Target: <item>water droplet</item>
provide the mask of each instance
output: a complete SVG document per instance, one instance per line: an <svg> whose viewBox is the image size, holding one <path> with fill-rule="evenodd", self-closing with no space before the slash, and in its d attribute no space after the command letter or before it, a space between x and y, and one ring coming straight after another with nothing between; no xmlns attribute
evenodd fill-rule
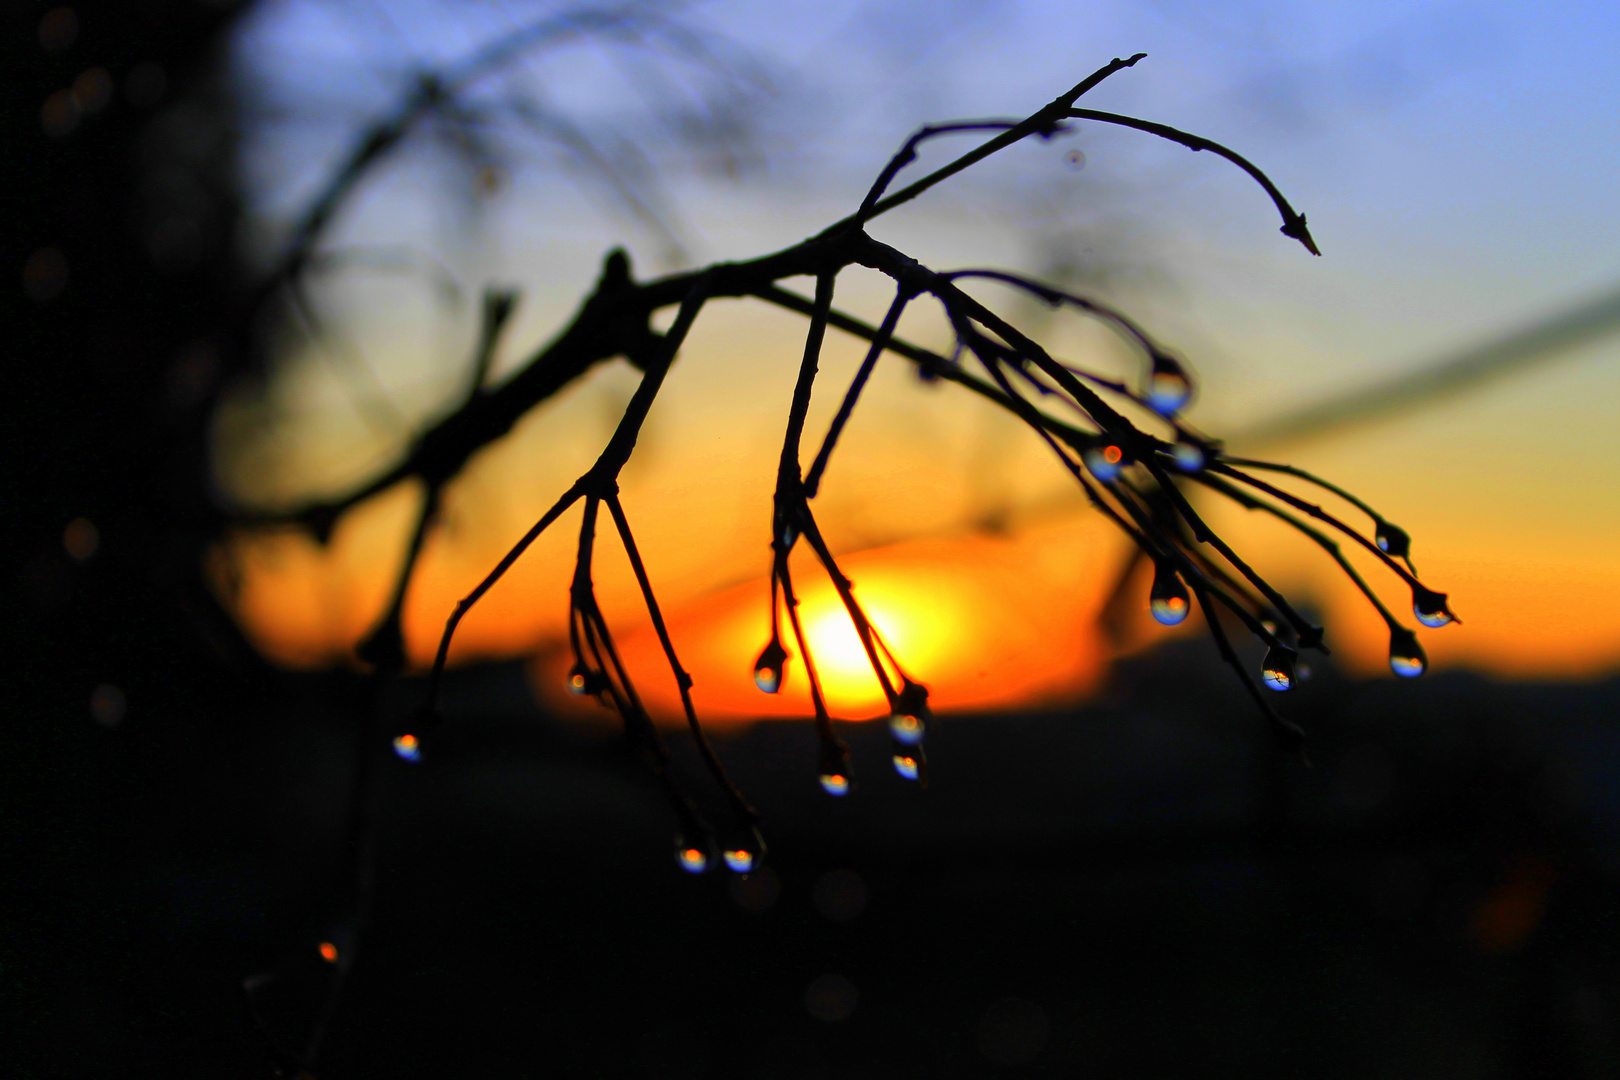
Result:
<svg viewBox="0 0 1620 1080"><path fill-rule="evenodd" d="M599 696L607 692L609 688L608 678L603 672L590 669L582 661L576 663L570 670L567 680L569 689L573 694Z"/></svg>
<svg viewBox="0 0 1620 1080"><path fill-rule="evenodd" d="M765 693L774 694L779 692L784 678L784 667L787 655L779 640L774 636L757 658L754 668L754 679L758 688Z"/></svg>
<svg viewBox="0 0 1620 1080"><path fill-rule="evenodd" d="M1410 536L1402 529L1381 519L1376 522L1375 533L1375 540L1380 550L1392 557L1399 558L1409 558Z"/></svg>
<svg viewBox="0 0 1620 1080"><path fill-rule="evenodd" d="M753 852L745 848L740 847L726 849L723 854L727 867L736 873L745 874L752 870L755 864L755 856Z"/></svg>
<svg viewBox="0 0 1620 1080"><path fill-rule="evenodd" d="M897 773L906 780L918 780L920 772L920 766L918 758L914 755L909 753L896 753L893 757L893 765Z"/></svg>
<svg viewBox="0 0 1620 1080"><path fill-rule="evenodd" d="M1176 465L1182 472L1190 474L1200 472L1208 461L1205 452L1198 444L1183 441L1175 443L1172 447L1170 452L1175 461Z"/></svg>
<svg viewBox="0 0 1620 1080"><path fill-rule="evenodd" d="M921 742L926 732L929 710L927 705L928 691L926 687L907 678L903 680L902 685L896 696L894 711L889 720L889 726L892 734L897 741L908 746L915 746Z"/></svg>
<svg viewBox="0 0 1620 1080"><path fill-rule="evenodd" d="M420 760L421 754L419 739L413 734L407 733L396 736L392 741L393 749L398 757L409 762L416 762Z"/></svg>
<svg viewBox="0 0 1620 1080"><path fill-rule="evenodd" d="M703 850L697 847L682 843L677 845L676 858L682 869L690 873L697 874L704 872L708 865L708 859Z"/></svg>
<svg viewBox="0 0 1620 1080"><path fill-rule="evenodd" d="M889 728L896 740L907 745L915 745L921 742L925 733L925 724L920 717L908 713L898 712L889 717Z"/></svg>
<svg viewBox="0 0 1620 1080"><path fill-rule="evenodd" d="M1150 593L1150 612L1157 621L1168 626L1177 625L1184 621L1190 610L1190 595L1174 569L1158 563Z"/></svg>
<svg viewBox="0 0 1620 1080"><path fill-rule="evenodd" d="M820 784L827 793L834 796L845 796L850 789L850 781L846 775L839 773L824 774L819 777Z"/></svg>
<svg viewBox="0 0 1620 1080"><path fill-rule="evenodd" d="M320 943L318 950L322 959L329 963L336 963L340 954L334 942L326 941Z"/></svg>
<svg viewBox="0 0 1620 1080"><path fill-rule="evenodd" d="M1296 654L1291 650L1273 645L1268 651L1263 661L1261 674L1262 680L1270 689L1281 692L1292 689L1296 680Z"/></svg>
<svg viewBox="0 0 1620 1080"><path fill-rule="evenodd" d="M1111 482L1119 476L1123 466L1124 458L1123 452L1119 446L1112 444L1104 444L1087 449L1082 456L1085 465L1100 482L1107 483Z"/></svg>
<svg viewBox="0 0 1620 1080"><path fill-rule="evenodd" d="M1454 617L1447 607L1447 596L1421 586L1414 586L1413 595L1415 618L1426 627L1437 628L1454 621Z"/></svg>
<svg viewBox="0 0 1620 1080"><path fill-rule="evenodd" d="M1426 657L1413 632L1403 627L1396 627L1391 633L1389 661L1391 668L1396 674L1407 677L1414 677L1420 675L1426 670L1427 662Z"/></svg>
<svg viewBox="0 0 1620 1080"><path fill-rule="evenodd" d="M1191 395L1191 382L1181 365L1171 357L1161 354L1154 354L1152 362L1152 369L1144 399L1151 409L1166 417L1174 416L1187 402Z"/></svg>
<svg viewBox="0 0 1620 1080"><path fill-rule="evenodd" d="M848 794L851 786L848 747L837 738L824 735L821 742L818 778L823 789L830 795L841 796Z"/></svg>

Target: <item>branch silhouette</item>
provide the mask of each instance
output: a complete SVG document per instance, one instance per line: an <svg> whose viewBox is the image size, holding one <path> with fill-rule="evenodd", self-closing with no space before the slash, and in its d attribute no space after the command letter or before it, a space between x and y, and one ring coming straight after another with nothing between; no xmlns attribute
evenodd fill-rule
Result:
<svg viewBox="0 0 1620 1080"><path fill-rule="evenodd" d="M1315 521L1366 549L1411 592L1414 615L1427 627L1454 621L1445 595L1423 585L1410 565L1407 535L1347 492L1293 467L1225 455L1220 443L1194 431L1179 416L1195 390L1184 367L1138 323L1110 306L1021 275L993 269L936 270L867 234L871 221L1029 136L1050 137L1072 118L1124 125L1218 155L1244 169L1278 205L1285 234L1318 255L1304 221L1259 168L1218 144L1164 125L1075 107L1078 98L1144 56L1110 62L1023 120L964 121L921 128L886 164L854 213L798 244L757 258L637 281L623 249L608 253L595 286L566 326L499 385L486 385L490 357L509 319L513 297L490 293L467 392L457 405L421 433L394 465L339 497L277 512L236 511L242 523L303 526L324 539L345 511L389 488L414 479L426 491L387 607L358 651L384 676L402 669L406 654L399 621L443 489L478 451L504 437L517 421L597 365L621 357L641 372L640 382L600 455L449 613L427 681L427 700L405 729L390 732L397 750L413 759L443 721L438 699L457 626L540 536L576 504L584 504L569 606L570 688L611 705L666 794L675 820L678 865L698 873L719 862L746 874L766 852L757 814L731 780L703 731L682 666L617 490L646 418L695 323L717 298L753 298L806 317L805 343L784 430L771 509L770 639L754 665L760 690L776 694L790 671L782 615L810 691L819 743L815 775L830 796L850 791L849 750L839 737L801 620L789 556L802 540L838 594L888 704L894 768L903 778L926 782L925 742L932 723L926 686L910 676L870 620L818 526L812 504L874 367L887 353L910 362L923 374L965 388L1018 418L1064 466L1087 499L1156 566L1148 608L1164 624L1183 621L1195 598L1217 650L1286 750L1301 751L1305 733L1273 707L1270 693L1293 687L1299 650L1328 651L1323 631L1197 513L1184 488L1191 486L1277 518L1318 545L1375 606L1391 632L1390 664L1398 674L1418 675L1426 664L1417 642ZM728 824L714 829L681 786L597 602L591 570L604 505L630 562L705 767L728 807ZM1143 357L1143 376L1136 385L1103 378L1061 360L968 289L986 281L1010 286L1113 328ZM806 472L800 452L828 329L867 341L868 350ZM878 327L840 311L833 302L838 276L851 266L873 269L895 283L895 299ZM927 139L989 131L992 137L894 194L884 194ZM953 356L940 355L897 336L901 314L918 304L936 305L956 335ZM1344 498L1373 522L1370 536L1329 510L1252 474L1270 470ZM1257 680L1236 649L1217 609L1225 609L1266 651ZM386 132L402 127L436 100L427 85ZM339 176L364 166L385 150L374 135ZM809 299L780 285L798 275L816 280ZM670 329L657 332L653 316L677 307ZM317 205L306 220L315 228L330 211ZM297 274L297 265L282 264L274 275Z"/></svg>
<svg viewBox="0 0 1620 1080"><path fill-rule="evenodd" d="M1308 647L1327 652L1322 635L1259 570L1205 523L1181 489L1188 482L1244 505L1267 510L1320 545L1371 599L1394 630L1397 622L1330 540L1287 510L1301 512L1358 541L1412 589L1419 619L1452 618L1443 595L1427 588L1396 558L1407 556L1403 533L1374 514L1375 536L1365 536L1328 511L1238 468L1275 468L1320 484L1306 473L1249 459L1225 459L1218 443L1190 430L1178 416L1194 390L1184 367L1139 324L1110 306L1015 273L990 269L937 271L867 234L869 221L1024 138L1053 135L1066 119L1094 120L1136 128L1231 160L1257 181L1280 209L1286 234L1316 254L1304 220L1262 171L1232 150L1165 125L1074 106L1079 96L1143 58L1140 54L1108 64L1023 120L968 121L923 127L887 162L855 213L809 239L768 255L638 282L622 249L609 253L596 286L567 327L501 384L485 388L480 377L462 403L420 434L397 464L341 497L274 514L241 514L244 521L301 523L323 537L347 509L405 480L419 479L428 491L392 601L362 654L375 662L404 656L398 617L441 489L477 451L504 436L519 419L597 364L622 356L643 373L642 382L602 455L450 614L430 673L428 702L417 722L425 733L435 721L440 682L458 624L546 528L582 498L590 515L605 501L628 551L634 543L616 496L616 479L688 330L711 299L752 296L808 318L804 356L787 419L773 511L772 602L792 611L796 598L785 560L800 538L805 539L839 594L902 733L917 747L927 723L926 690L906 675L873 628L816 524L811 505L871 371L885 352L906 358L926 374L960 385L1019 417L1067 467L1086 495L1149 557L1189 584L1203 607L1216 602L1230 610L1277 657ZM1044 347L964 289L976 279L1006 284L1110 325L1145 356L1147 372L1139 390L1058 361ZM579 682L631 714L644 712L615 655L587 584L592 538L582 538L575 635ZM828 327L866 339L869 349L807 473L800 464L799 445ZM831 301L838 274L850 266L871 267L896 282L896 297L881 325L873 327L838 310ZM945 357L896 336L901 313L924 297L939 305L957 334L957 356ZM750 832L756 824L702 736L682 670L643 570L637 576L706 761ZM928 139L987 131L992 137L894 194L884 192ZM842 759L803 642L797 642L811 680L825 760ZM761 661L778 689L786 659L778 631ZM809 300L779 285L794 275L816 278L816 296ZM488 317L480 355L486 357L505 317L497 311ZM667 334L653 330L653 315L675 304L680 312ZM1058 401L1078 420L1063 420L1048 411ZM1326 487L1371 514L1365 504L1330 484ZM1236 653L1216 639L1223 657L1236 668ZM1273 616L1288 634L1267 629Z"/></svg>

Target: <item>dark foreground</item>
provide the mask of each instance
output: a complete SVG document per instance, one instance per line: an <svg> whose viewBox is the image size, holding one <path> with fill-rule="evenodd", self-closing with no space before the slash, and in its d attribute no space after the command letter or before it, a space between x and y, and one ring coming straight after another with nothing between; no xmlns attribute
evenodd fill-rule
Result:
<svg viewBox="0 0 1620 1080"><path fill-rule="evenodd" d="M853 729L857 790L838 801L818 790L808 728L774 723L722 743L721 752L764 815L773 852L758 874L687 876L673 865L669 817L646 776L610 739L561 727L533 713L516 667L467 673L452 690L457 721L415 766L390 763L376 925L354 954L352 991L335 1020L322 1077L906 1077L911 1076L1616 1077L1620 1066L1620 686L1501 686L1467 675L1349 685L1324 672L1286 702L1312 733L1313 770L1276 751L1226 675L1185 654L1162 653L1123 668L1108 702L1068 714L945 720L932 744L932 785L921 792L889 772L887 744L874 727ZM334 921L349 755L340 679L288 683L250 715L181 719L131 715L113 729L74 717L42 784L50 803L28 809L19 909L6 920L5 993L28 1027L8 1076L262 1078L273 1073L242 1014L241 979L276 968L256 998L267 1026L292 1046L303 1041L331 970L316 949L345 931Z"/></svg>

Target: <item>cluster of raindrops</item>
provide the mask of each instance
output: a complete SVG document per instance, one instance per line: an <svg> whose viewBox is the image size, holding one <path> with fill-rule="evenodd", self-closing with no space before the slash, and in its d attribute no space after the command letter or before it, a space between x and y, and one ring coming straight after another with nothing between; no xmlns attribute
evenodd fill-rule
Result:
<svg viewBox="0 0 1620 1080"><path fill-rule="evenodd" d="M898 775L907 780L918 781L924 776L925 760L922 745L930 718L927 702L928 692L924 685L903 677L901 688L894 695L894 707L887 721L892 740L892 763ZM753 671L755 685L765 694L778 694L783 686L787 654L779 639L774 635L755 660ZM819 784L827 794L838 797L846 796L852 788L846 750L839 744L830 743L824 746L818 777Z"/></svg>
<svg viewBox="0 0 1620 1080"><path fill-rule="evenodd" d="M757 841L757 835L753 838L739 836L722 845L720 849L720 861L732 872L745 876L758 867L762 847ZM713 863L710 844L691 840L684 836L676 836L675 859L681 869L692 874L704 874Z"/></svg>
<svg viewBox="0 0 1620 1080"><path fill-rule="evenodd" d="M888 721L892 744L892 764L897 774L909 781L923 781L926 763L923 745L930 718L927 702L928 691L920 684L906 680L896 696L894 709Z"/></svg>
<svg viewBox="0 0 1620 1080"><path fill-rule="evenodd" d="M1192 397L1193 383L1180 363L1140 337L1148 346L1150 367L1139 401L1176 426L1176 441L1159 451L1183 474L1198 475L1220 456L1218 444L1208 444L1189 435L1176 418ZM1373 545L1412 586L1412 610L1417 621L1426 628L1440 628L1458 620L1449 608L1447 595L1428 588L1417 581L1410 554L1410 534L1353 500L1374 518ZM1261 683L1275 691L1289 691L1309 675L1309 667L1300 661L1290 632L1268 619L1264 624L1269 646L1261 666ZM1167 627L1181 624L1190 612L1189 592L1176 570L1158 559L1149 596L1149 610L1154 619ZM1412 678L1427 670L1428 660L1413 631L1400 625L1379 606L1390 629L1389 664L1394 674ZM1081 453L1082 462L1094 478L1104 484L1116 484L1132 461L1116 440L1104 435ZM1396 559L1405 563L1405 571L1394 565Z"/></svg>

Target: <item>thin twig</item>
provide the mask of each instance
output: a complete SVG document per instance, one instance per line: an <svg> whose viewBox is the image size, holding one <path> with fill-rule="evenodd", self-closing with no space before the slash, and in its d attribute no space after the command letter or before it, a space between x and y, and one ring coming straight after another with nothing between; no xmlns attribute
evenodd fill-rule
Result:
<svg viewBox="0 0 1620 1080"><path fill-rule="evenodd" d="M680 663L619 498L615 495L607 498L607 503L646 604L650 618L675 678L689 728L710 773L737 810L756 822L757 815L727 774L698 719L691 695L692 679Z"/></svg>
<svg viewBox="0 0 1620 1080"><path fill-rule="evenodd" d="M1072 109L1066 114L1072 118L1093 120L1140 130L1183 145L1194 151L1210 151L1238 166L1262 186L1281 214L1284 223L1280 230L1284 235L1297 240L1313 255L1321 254L1308 230L1305 216L1294 211L1275 184L1259 169L1239 154L1209 139L1182 131L1166 125L1111 113L1085 109Z"/></svg>
<svg viewBox="0 0 1620 1080"><path fill-rule="evenodd" d="M821 477L829 461L832 452L879 357L885 349L910 298L902 285L873 338L868 352L851 383L806 477L803 486L806 500L814 498L818 490Z"/></svg>
<svg viewBox="0 0 1620 1080"><path fill-rule="evenodd" d="M1146 53L1138 53L1125 60L1116 58L1019 124L905 188L876 202L865 211L841 220L828 228L827 233L841 232L852 226L859 228L872 219L915 198L938 184L997 152L1033 134L1052 129L1076 100L1112 74L1132 66L1146 57Z"/></svg>

